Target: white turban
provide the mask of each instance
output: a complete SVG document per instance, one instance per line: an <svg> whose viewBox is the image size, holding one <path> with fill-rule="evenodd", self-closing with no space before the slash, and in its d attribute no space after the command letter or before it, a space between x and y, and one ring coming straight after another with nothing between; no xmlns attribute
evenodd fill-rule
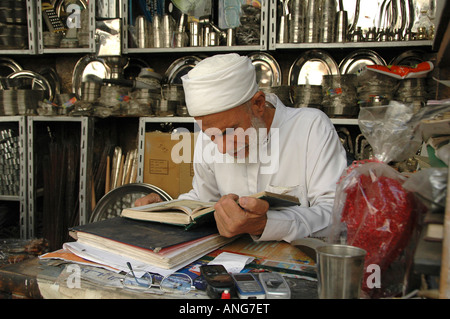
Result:
<svg viewBox="0 0 450 319"><path fill-rule="evenodd" d="M199 62L195 67L182 77L186 105L191 116L202 116L221 112L235 107L242 104L251 99L258 90L258 86L256 80L256 74L254 66L249 58L245 56L241 56L235 53L221 54L206 58Z"/></svg>

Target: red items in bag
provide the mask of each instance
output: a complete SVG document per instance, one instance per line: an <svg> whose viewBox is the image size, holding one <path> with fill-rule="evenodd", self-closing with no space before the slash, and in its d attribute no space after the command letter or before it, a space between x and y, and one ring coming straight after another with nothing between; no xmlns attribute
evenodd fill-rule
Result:
<svg viewBox="0 0 450 319"><path fill-rule="evenodd" d="M382 162L374 162L360 165L359 170L349 173L346 178L351 180L344 189L345 201L342 211L341 222L345 224L347 229L347 244L361 248L367 251L365 262L365 268L369 265L374 264L379 266L382 272L388 268L401 254L410 241L417 222L415 210L417 203L413 194L402 188L403 180L392 174L383 174L383 171L394 170ZM366 288L366 280L363 280L363 289Z"/></svg>

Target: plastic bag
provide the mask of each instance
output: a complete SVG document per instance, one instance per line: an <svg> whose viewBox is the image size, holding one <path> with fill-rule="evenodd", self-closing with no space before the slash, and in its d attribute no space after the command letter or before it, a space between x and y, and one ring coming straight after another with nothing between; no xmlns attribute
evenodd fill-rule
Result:
<svg viewBox="0 0 450 319"><path fill-rule="evenodd" d="M419 218L422 207L413 193L404 189L403 184L406 178L388 165L375 159L373 160L356 162L348 168L347 174L342 177L337 189L334 210L333 241L355 246L366 250L365 269L370 265L379 267L381 278L381 289L373 289L368 281L371 272L365 272L362 289L367 297L384 297L401 294L404 288L403 278L410 266L413 249L405 250L410 245L414 247L418 232ZM394 262L398 262L393 271Z"/></svg>
<svg viewBox="0 0 450 319"><path fill-rule="evenodd" d="M401 161L414 155L421 145L422 139L420 128L421 119L433 113L424 111L419 114L414 113L413 107L395 102L387 106L361 108L359 119L360 128L374 150L375 159L354 162L342 176L337 186L329 240L333 243L343 243L365 249L367 253L365 260L365 274L362 287L364 296L374 298L402 295L407 287L407 280L420 230L420 221L426 208L412 191L407 190L403 186L407 178L387 164L392 161ZM381 286L377 285L376 278L370 270L375 266L379 271Z"/></svg>

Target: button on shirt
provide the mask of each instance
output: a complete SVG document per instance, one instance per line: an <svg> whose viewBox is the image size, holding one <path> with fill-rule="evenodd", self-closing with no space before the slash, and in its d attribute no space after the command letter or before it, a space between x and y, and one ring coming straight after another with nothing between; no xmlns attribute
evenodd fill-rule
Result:
<svg viewBox="0 0 450 319"><path fill-rule="evenodd" d="M292 108L284 106L277 97L273 104L276 109L270 131L265 138L259 140L259 150L256 158L250 159L245 163L241 163L227 155L220 154L215 145L204 133L200 132L194 151L194 168L193 189L185 194L181 194L179 198L206 201L218 201L221 196L232 193L242 196L248 195L275 188L290 189L289 195L298 196L302 205L284 208L268 209L266 226L260 237L253 236L255 240L265 241L272 240L283 240L289 242L303 237L312 236L327 228L330 222L337 182L347 165L345 151L333 125L328 117L322 111L312 108Z"/></svg>

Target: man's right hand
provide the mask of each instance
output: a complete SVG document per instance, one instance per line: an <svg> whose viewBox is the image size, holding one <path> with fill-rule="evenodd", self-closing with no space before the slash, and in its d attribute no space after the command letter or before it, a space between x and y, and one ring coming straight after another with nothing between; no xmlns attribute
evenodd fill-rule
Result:
<svg viewBox="0 0 450 319"><path fill-rule="evenodd" d="M162 202L162 200L160 196L158 194L154 193L151 193L143 197L137 199L134 204L136 206L134 207L141 206L153 203Z"/></svg>

